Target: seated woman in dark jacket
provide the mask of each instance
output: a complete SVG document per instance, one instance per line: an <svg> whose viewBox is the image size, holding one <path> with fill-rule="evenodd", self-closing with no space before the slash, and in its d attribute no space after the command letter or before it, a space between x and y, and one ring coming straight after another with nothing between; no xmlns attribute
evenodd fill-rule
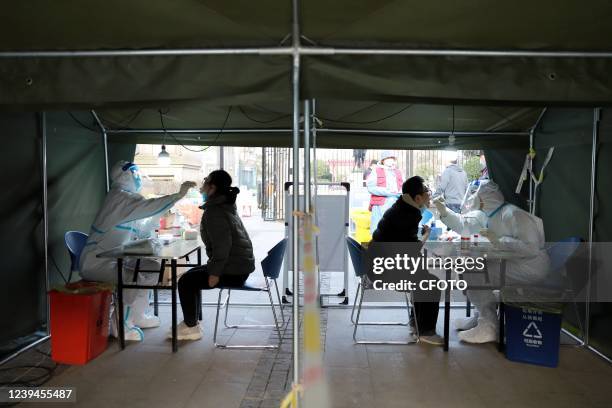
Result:
<svg viewBox="0 0 612 408"><path fill-rule="evenodd" d="M205 246L208 259L206 265L193 268L184 274L178 282L178 289L184 320L177 326L177 339L182 340L199 340L202 336L202 331L198 321L198 315L200 308L200 290L213 288L219 285L228 286L242 286L247 279L250 273L254 271L255 265L252 243L236 209L236 197L239 192L238 187L231 187L232 179L230 175L223 170L215 170L206 177L200 190L204 199L203 212L200 228L202 240Z"/></svg>
<svg viewBox="0 0 612 408"><path fill-rule="evenodd" d="M425 185L423 179L417 175L405 181L402 186L402 196L384 214L373 235L373 242L419 242L418 235L419 223L422 217L421 210L427 207L430 201L430 191ZM435 333L441 292L436 289L426 291L418 290L414 291L414 311L421 342L437 345L443 345L443 339ZM417 281L438 279L429 273L425 268L416 272L411 279ZM424 226L422 239L423 243L427 240L430 232L428 227ZM411 316L411 326L414 326L414 316ZM418 245L415 249L421 250L422 245Z"/></svg>

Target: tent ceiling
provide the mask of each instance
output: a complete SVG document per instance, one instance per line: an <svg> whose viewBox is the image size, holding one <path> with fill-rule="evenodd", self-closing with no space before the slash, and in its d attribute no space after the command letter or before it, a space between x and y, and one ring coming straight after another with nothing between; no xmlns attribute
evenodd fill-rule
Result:
<svg viewBox="0 0 612 408"><path fill-rule="evenodd" d="M612 26L606 22L612 11L612 3L605 0L559 2L550 0L501 2L478 0L468 2L363 0L304 0L300 2L302 43L306 46L436 49L612 51ZM477 57L455 56L320 55L302 57L302 90L305 97L409 103L516 105L609 105L612 101L612 58ZM219 105L264 103L290 100L291 58L286 55L267 56L251 55L212 56L208 55L170 56L61 57L29 58L5 57L0 60L0 108L21 110L153 105L199 100ZM0 51L133 50L191 48L278 47L291 31L291 4L289 0L234 1L210 0L143 1L92 0L81 2L32 0L3 5L4 21L0 28Z"/></svg>
<svg viewBox="0 0 612 408"><path fill-rule="evenodd" d="M323 122L319 127L332 128L402 130L461 131L500 131L513 132L528 131L538 118L542 108L530 108L503 106L461 106L367 102L324 99L316 102L316 116ZM292 108L290 102L273 104L257 104L232 106L224 128L247 128L263 129L272 128L289 129L292 124ZM165 129L219 129L223 127L228 111L228 107L211 106L206 104L191 102L161 108ZM98 113L107 128L157 129L162 128L160 113L158 109L125 109L99 110Z"/></svg>
<svg viewBox="0 0 612 408"><path fill-rule="evenodd" d="M11 18L5 18L0 28L0 50L80 50L214 47L276 46L291 29L291 3L287 1L263 0L252 1L246 0L175 0L171 1L157 0L86 0L76 3L68 0L48 1L44 0L15 1L3 6L3 14Z"/></svg>
<svg viewBox="0 0 612 408"><path fill-rule="evenodd" d="M320 45L353 47L357 46L423 48L552 50L611 50L612 27L609 23L612 7L608 0L577 1L539 0L498 1L482 0L451 2L443 0L420 1L416 0L381 0L313 1L302 1L303 34Z"/></svg>
<svg viewBox="0 0 612 408"><path fill-rule="evenodd" d="M611 50L612 26L608 23L612 5L606 0L577 1L539 0L496 1L476 0L464 2L401 0L301 0L300 5L302 34L320 45L333 46L379 46L427 48L590 50ZM106 0L85 0L76 5L71 1L30 0L2 5L5 18L0 29L0 50L144 49L148 48L233 47L256 45L276 46L291 30L292 1L288 0L175 0L171 2L160 0Z"/></svg>
<svg viewBox="0 0 612 408"><path fill-rule="evenodd" d="M508 147L526 139L527 135L481 135L480 132L527 132L535 124L542 109L533 107L487 106L461 106L364 102L323 99L316 102L316 116L320 119L319 146L342 148L374 148L378 147L415 148L443 148L449 146L448 135L420 135L359 133L354 130L379 131L428 131L465 132L456 136L456 145L463 148ZM195 134L175 133L124 133L110 135L113 141L168 144L275 146L290 146L292 142L291 133L291 107L290 103L244 105L240 106L222 107L191 103L173 105L161 109L162 115L156 109L118 109L97 111L104 125L110 129L169 129L174 130L197 129L209 129L210 133ZM236 133L235 129L256 129L260 132ZM229 130L223 134L213 130L223 128ZM93 125L91 118L85 118L89 125ZM335 133L343 129L347 133Z"/></svg>

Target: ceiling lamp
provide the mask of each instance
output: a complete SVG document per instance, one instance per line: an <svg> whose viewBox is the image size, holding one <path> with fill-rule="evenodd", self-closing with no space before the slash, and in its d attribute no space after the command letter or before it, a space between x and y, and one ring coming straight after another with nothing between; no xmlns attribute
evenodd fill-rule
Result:
<svg viewBox="0 0 612 408"><path fill-rule="evenodd" d="M162 166L169 166L171 163L171 159L169 154L166 150L166 146L162 145L160 153L158 154L158 158L157 160L159 165Z"/></svg>

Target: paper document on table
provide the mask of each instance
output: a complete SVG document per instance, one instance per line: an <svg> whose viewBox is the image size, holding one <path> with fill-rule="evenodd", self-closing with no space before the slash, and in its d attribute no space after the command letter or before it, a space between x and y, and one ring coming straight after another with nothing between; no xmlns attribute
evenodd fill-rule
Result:
<svg viewBox="0 0 612 408"><path fill-rule="evenodd" d="M123 251L125 254L146 255L152 255L156 253L159 249L161 245L158 240L154 239L144 239L140 240L136 240L124 245Z"/></svg>

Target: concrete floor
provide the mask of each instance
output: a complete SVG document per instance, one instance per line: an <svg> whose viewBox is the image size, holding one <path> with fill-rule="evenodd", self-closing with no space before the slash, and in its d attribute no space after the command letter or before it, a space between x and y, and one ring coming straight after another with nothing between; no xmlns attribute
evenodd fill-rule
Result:
<svg viewBox="0 0 612 408"><path fill-rule="evenodd" d="M444 353L441 348L422 344L403 346L355 345L349 341L352 329L348 310L329 310L325 359L329 381L331 385L333 407L369 406L382 407L553 407L576 407L580 406L609 407L612 400L612 367L585 350L567 346L561 348L561 362L559 367L554 369L512 362L499 353L494 344L478 345L469 345L459 342L455 330L451 330L450 352ZM407 332L405 328L384 328L380 330L369 328L362 333L370 338L403 339ZM460 311L454 311L453 315L461 316ZM442 333L442 327L439 323L438 332Z"/></svg>
<svg viewBox="0 0 612 408"><path fill-rule="evenodd" d="M561 348L560 366L554 369L510 362L491 344L474 346L460 343L453 328L449 353L445 353L441 348L421 344L402 346L353 345L350 309L325 309L326 323L324 362L332 407L518 407L610 407L612 403L612 367L584 349L565 346ZM284 353L274 354L259 350L216 350L211 342L215 308L205 306L203 323L206 337L201 341L180 343L178 352L173 354L166 336L170 325L170 308L162 305L160 312L163 323L161 328L146 330L144 343L131 343L123 352L113 340L106 352L85 366L74 366L58 370L47 386L71 386L77 389L77 407L161 407L166 408L179 407L266 408L276 406L287 385L289 338L284 343ZM263 223L259 218L244 219L254 244L257 259L262 260L268 249L283 237L283 223ZM273 338L269 330L238 331L222 329L220 341L268 343ZM270 308L254 307L236 307L232 316L244 323L271 322ZM360 328L360 334L369 338L404 339L408 333L407 328ZM374 309L363 312L362 319L405 319L405 310ZM264 294L237 294L235 301L264 303L267 299ZM342 274L332 274L326 289L332 293L342 288ZM216 301L217 291L204 293L204 302ZM351 302L354 294L354 280L350 279ZM462 310L453 310L453 317L464 315ZM437 331L442 334L442 310ZM259 267L254 278L262 279ZM46 403L39 406L49 407L55 404Z"/></svg>
<svg viewBox="0 0 612 408"><path fill-rule="evenodd" d="M584 349L567 346L562 347L559 367L554 369L510 362L491 344L474 346L460 343L453 329L450 352L446 353L441 348L422 344L402 346L355 345L352 341L352 327L347 309L328 309L324 360L332 407L491 407L609 407L612 400L612 367ZM144 343L132 343L122 352L114 341L105 353L85 366L68 368L54 377L46 386L76 386L79 407L243 407L270 407L275 405L246 397L249 385L265 374L268 383L277 382L275 390L278 395L286 380L262 372L262 350L216 350L212 344L213 307L205 308L204 326L206 335L202 341L181 343L178 353L172 354L165 335L169 327L169 308L163 306L164 327L148 330ZM406 336L408 328L366 328L360 333L370 338L402 339ZM264 330L237 334L235 330L224 330L223 340L266 342L271 332ZM241 308L234 311L246 322L270 322L270 311L262 308ZM399 318L401 312L385 310L369 310L370 317Z"/></svg>

